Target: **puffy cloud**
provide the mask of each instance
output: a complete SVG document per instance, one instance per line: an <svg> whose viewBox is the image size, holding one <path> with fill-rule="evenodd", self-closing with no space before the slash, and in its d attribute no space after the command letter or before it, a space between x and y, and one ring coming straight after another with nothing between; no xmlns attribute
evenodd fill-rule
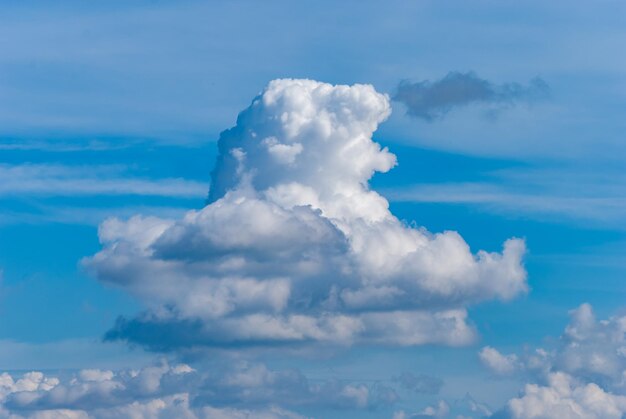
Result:
<svg viewBox="0 0 626 419"><path fill-rule="evenodd" d="M529 353L504 355L489 347L483 348L479 355L484 364L495 373L503 375L515 373L528 377L539 384L528 384L520 397L509 401L506 408L500 415L509 417L540 418L559 418L563 417L582 418L621 418L626 412L626 316L619 316L597 321L590 304L584 304L570 312L571 319L555 347L549 350L539 348Z"/></svg>
<svg viewBox="0 0 626 419"><path fill-rule="evenodd" d="M474 400L468 393L461 399L455 400L451 402L447 402L443 400L439 400L435 405L429 406L416 413L412 413L402 410L396 411L392 419L417 419L440 418L447 418L464 419L492 417L492 412L487 406Z"/></svg>
<svg viewBox="0 0 626 419"><path fill-rule="evenodd" d="M532 384L527 385L522 396L509 401L506 407L511 418L534 418L553 419L568 418L593 419L621 419L626 412L626 396L616 395L606 392L595 383L583 384L578 382L572 377L566 373L558 372L549 374L547 386Z"/></svg>
<svg viewBox="0 0 626 419"><path fill-rule="evenodd" d="M438 394L444 383L442 379L424 374L415 375L409 372L404 372L399 376L394 378L393 380L399 383L403 388L414 391L421 394Z"/></svg>
<svg viewBox="0 0 626 419"><path fill-rule="evenodd" d="M548 85L541 78L535 78L526 86L516 83L506 83L498 85L481 78L471 72L466 73L450 72L440 80L433 82L427 80L414 83L407 81L400 81L393 99L406 105L408 115L429 121L442 117L455 108L480 103L494 105L498 107L509 106L519 102L528 102L545 98L549 93Z"/></svg>
<svg viewBox="0 0 626 419"><path fill-rule="evenodd" d="M525 272L521 260L526 248L522 239L507 239L501 253L471 252L468 244L455 232L432 233L405 225L389 211L387 199L369 189L368 181L375 172L386 172L396 164L395 156L372 140L372 134L391 112L388 98L367 85L335 86L311 80L274 80L238 117L236 126L222 133L207 206L175 220L136 216L126 221L111 219L100 225L99 235L104 249L84 262L99 280L125 290L145 303L147 311L132 319L121 318L106 337L134 342L159 350L228 345L300 344L315 342L346 344L357 342L403 345L437 344L460 345L473 341L476 333L467 320L466 306L485 300L513 298L527 289Z"/></svg>
<svg viewBox="0 0 626 419"><path fill-rule="evenodd" d="M440 418L446 417L450 412L450 408L445 401L441 401L435 406L429 406L423 410L419 416L427 417Z"/></svg>

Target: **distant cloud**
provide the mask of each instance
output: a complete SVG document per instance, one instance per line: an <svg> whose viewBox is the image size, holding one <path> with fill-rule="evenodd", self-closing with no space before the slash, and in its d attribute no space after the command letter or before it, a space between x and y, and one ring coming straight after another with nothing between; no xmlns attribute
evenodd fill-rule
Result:
<svg viewBox="0 0 626 419"><path fill-rule="evenodd" d="M487 346L482 349L479 353L480 361L491 370L498 375L505 375L513 373L518 367L518 363L517 356L513 354L509 355L503 355L494 348Z"/></svg>
<svg viewBox="0 0 626 419"><path fill-rule="evenodd" d="M563 167L556 169L539 169L523 167L484 173L485 180L473 182L420 183L413 185L380 190L391 201L448 204L460 204L479 207L483 210L493 213L522 215L536 219L576 224L608 226L623 230L626 220L626 177L622 172L605 168L597 170L579 167Z"/></svg>
<svg viewBox="0 0 626 419"><path fill-rule="evenodd" d="M510 400L498 417L525 418L560 418L569 417L592 418L622 418L626 411L626 316L612 317L605 320L597 320L590 304L584 304L570 312L571 320L565 329L555 348L549 350L541 348L519 355L513 354L505 355L490 347L483 348L479 355L485 366L497 375L509 375L516 374L529 378L533 384L527 384L521 396Z"/></svg>
<svg viewBox="0 0 626 419"><path fill-rule="evenodd" d="M455 108L480 103L494 105L498 107L508 106L523 102L530 102L545 98L549 93L549 86L540 78L533 78L528 85L513 83L495 84L479 77L473 72L464 73L456 72L450 72L444 78L433 82L426 80L418 82L401 81L392 99L402 103L406 106L408 115L428 121L432 121L445 115Z"/></svg>
<svg viewBox="0 0 626 419"><path fill-rule="evenodd" d="M181 198L200 197L206 195L207 185L201 182L178 178L153 179L132 177L126 173L126 167L116 165L83 166L76 166L52 164L26 164L14 165L0 164L0 197L13 196L82 196L105 195L127 195L160 196Z"/></svg>
<svg viewBox="0 0 626 419"><path fill-rule="evenodd" d="M393 419L430 419L443 418L441 419L454 418L460 419L465 418L475 418L475 419L492 417L492 411L488 406L473 399L468 392L462 399L452 400L447 401L443 400L439 400L437 404L429 406L418 412L408 412L404 410L399 410L394 412Z"/></svg>
<svg viewBox="0 0 626 419"><path fill-rule="evenodd" d="M18 374L0 373L0 417L16 419L51 418L186 418L190 419L243 418L292 419L304 417L287 409L308 406L342 409L370 410L393 404L398 398L393 389L378 383L370 384L341 380L310 380L297 370L270 370L262 363L232 362L215 370L199 371L185 364L170 365L165 361L138 369L117 371L97 369L84 369L61 378L38 371Z"/></svg>
<svg viewBox="0 0 626 419"><path fill-rule="evenodd" d="M431 376L423 374L415 375L409 372L403 372L400 376L396 377L393 380L399 383L404 388L420 394L438 394L444 383L441 378Z"/></svg>
<svg viewBox="0 0 626 419"><path fill-rule="evenodd" d="M595 317L592 307L588 304L583 304L570 312L571 320L561 336L556 347L550 350L542 348L520 355L513 354L505 355L490 347L484 347L478 355L485 366L496 374L505 375L516 373L529 374L544 380L548 371L561 371L581 379L596 383L610 390L625 390L626 384L626 316L620 316L598 321Z"/></svg>
<svg viewBox="0 0 626 419"><path fill-rule="evenodd" d="M396 163L395 156L372 140L372 134L391 112L388 98L368 85L335 86L310 80L275 80L239 115L236 126L222 133L218 144L220 152L214 169L208 205L177 219L135 216L128 220L108 219L98 229L103 249L83 263L99 280L130 293L144 303L147 311L133 318L120 318L106 338L138 343L155 350L187 350L200 347L225 346L332 344L422 345L426 344L465 345L475 340L475 331L467 317L467 306L486 300L508 300L526 291L526 272L521 261L525 252L524 240L508 239L500 252L473 252L457 232L432 233L405 225L389 211L388 201L368 187L368 182L375 172L388 172Z"/></svg>

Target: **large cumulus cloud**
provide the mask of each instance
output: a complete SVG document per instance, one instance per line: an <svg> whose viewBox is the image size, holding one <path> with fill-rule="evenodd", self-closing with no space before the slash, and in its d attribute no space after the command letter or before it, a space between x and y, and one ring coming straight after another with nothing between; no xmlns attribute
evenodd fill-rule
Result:
<svg viewBox="0 0 626 419"><path fill-rule="evenodd" d="M473 252L457 232L433 233L406 225L390 212L385 198L369 188L368 182L375 172L388 172L396 163L395 156L372 140L372 134L390 113L389 99L368 85L336 86L309 80L273 80L238 117L236 126L222 133L207 206L176 220L137 216L126 221L111 219L101 224L99 235L104 249L84 262L99 280L129 292L146 304L146 311L134 318L121 318L107 336L111 339L124 339L158 349L201 346L327 342L346 344L357 342L409 345L432 343L456 345L471 342L476 334L467 319L466 306L485 300L511 298L526 290L526 274L521 261L526 246L520 239L507 239L501 253Z"/></svg>

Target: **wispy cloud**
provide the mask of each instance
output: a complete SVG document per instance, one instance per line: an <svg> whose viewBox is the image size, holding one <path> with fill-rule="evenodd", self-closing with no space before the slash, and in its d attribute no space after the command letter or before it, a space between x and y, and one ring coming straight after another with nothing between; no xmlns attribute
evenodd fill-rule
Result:
<svg viewBox="0 0 626 419"><path fill-rule="evenodd" d="M546 82L537 77L533 79L526 85L513 82L509 83L497 84L481 78L472 72L465 73L455 72L450 72L443 78L433 82L426 80L412 83L406 80L400 82L393 97L394 100L402 103L406 106L408 115L428 121L432 121L445 115L455 108L480 103L494 105L499 108L523 102L527 103L545 98L549 93L549 88Z"/></svg>
<svg viewBox="0 0 626 419"><path fill-rule="evenodd" d="M134 177L126 172L126 167L115 165L91 166L73 166L42 164L24 164L20 165L0 165L0 196L76 196L99 195L126 195L159 196L179 198L203 197L208 192L208 184L196 181L179 178L171 178L155 179Z"/></svg>
<svg viewBox="0 0 626 419"><path fill-rule="evenodd" d="M547 347L540 347L533 350L526 348L519 354L503 354L491 347L484 347L479 354L482 363L495 375L525 377L529 382L519 397L511 399L498 417L516 418L539 417L553 418L566 417L583 417L622 418L626 411L626 397L623 392L626 361L624 354L626 316L618 315L602 320L598 320L591 305L586 302L570 312L570 321L558 340L546 341Z"/></svg>

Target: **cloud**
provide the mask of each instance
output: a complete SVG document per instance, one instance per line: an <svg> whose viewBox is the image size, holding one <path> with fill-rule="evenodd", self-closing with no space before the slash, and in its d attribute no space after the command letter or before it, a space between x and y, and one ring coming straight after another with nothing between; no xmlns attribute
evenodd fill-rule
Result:
<svg viewBox="0 0 626 419"><path fill-rule="evenodd" d="M517 356L513 354L509 355L503 355L494 348L487 346L482 349L479 353L480 361L490 370L499 375L507 375L515 372L518 367L518 361Z"/></svg>
<svg viewBox="0 0 626 419"><path fill-rule="evenodd" d="M485 405L476 401L467 393L463 398L449 402L440 399L435 405L430 405L418 412L413 413L402 410L394 412L393 419L417 419L440 418L454 418L458 419L473 418L485 418L493 416L491 410Z"/></svg>
<svg viewBox="0 0 626 419"><path fill-rule="evenodd" d="M385 189L381 192L393 202L408 202L458 204L477 206L484 210L501 214L523 214L532 218L553 220L558 222L581 223L622 228L625 220L626 206L626 178L623 173L610 169L564 166L557 168L533 168L525 167L480 173L486 180L478 182L470 182L420 183L409 186Z"/></svg>
<svg viewBox="0 0 626 419"><path fill-rule="evenodd" d="M522 265L525 243L517 238L505 241L502 253L471 252L467 243L455 232L432 233L405 225L389 211L387 201L367 185L374 172L388 172L396 163L396 157L371 139L373 133L390 112L388 98L367 85L335 86L314 81L285 79L273 81L238 117L236 126L222 133L207 206L177 219L137 216L125 221L110 218L99 227L102 250L83 263L101 282L121 288L144 302L147 310L133 319L121 318L106 337L138 343L159 350L215 346L297 344L321 342L345 345L355 343L403 345L439 344L462 345L473 341L476 333L467 319L466 306L486 300L508 300L527 290L526 273Z"/></svg>
<svg viewBox="0 0 626 419"><path fill-rule="evenodd" d="M614 317L599 321L595 317L592 308L589 304L584 304L570 312L571 320L565 329L556 347L550 350L539 348L529 353L520 355L503 355L493 348L486 347L479 354L484 364L496 374L505 375L520 374L540 384L527 384L521 397L510 400L502 415L509 417L531 417L552 418L569 417L592 418L621 418L626 412L626 316Z"/></svg>
<svg viewBox="0 0 626 419"><path fill-rule="evenodd" d="M395 412L392 419L415 419L438 418L443 418L447 417L450 412L450 407L444 400L440 400L437 406L429 406L427 407L419 413L413 414L408 414L402 410Z"/></svg>
<svg viewBox="0 0 626 419"><path fill-rule="evenodd" d="M407 114L413 117L431 121L444 116L453 109L479 103L491 105L498 107L511 106L521 102L529 102L544 98L548 95L549 91L548 85L540 78L535 78L526 86L516 83L494 84L471 73L450 72L440 80L433 82L427 80L413 83L405 80L400 83L392 99L402 103L407 107Z"/></svg>
<svg viewBox="0 0 626 419"><path fill-rule="evenodd" d="M610 390L622 392L626 391L626 316L619 316L599 321L595 317L592 307L588 304L584 304L570 312L571 319L560 338L556 347L551 349L537 348L529 353L504 355L490 347L483 348L479 355L485 366L497 374L505 375L517 372L529 374L540 380L550 372L561 371L587 382L595 382Z"/></svg>
<svg viewBox="0 0 626 419"><path fill-rule="evenodd" d="M146 364L154 355L128 346L122 343L102 345L101 339L95 338L76 338L49 342L26 342L4 339L0 339L0 365L9 366L14 370L28 370L32 369L47 370L74 370L86 368L110 368L121 369L136 365Z"/></svg>
<svg viewBox="0 0 626 419"><path fill-rule="evenodd" d="M438 394L444 383L442 379L424 374L415 375L409 372L404 372L399 376L394 378L393 380L399 383L404 388L420 394Z"/></svg>
<svg viewBox="0 0 626 419"><path fill-rule="evenodd" d="M7 373L3 373L0 393L3 406L10 411L23 412L61 410L83 410L106 409L173 395L174 390L183 392L192 381L186 375L194 371L183 364L171 367L167 363L162 364L144 368L138 371L123 371L117 374L111 371L94 369L82 370L68 381L64 382L55 377L49 377L40 372L31 372L15 379Z"/></svg>
<svg viewBox="0 0 626 419"><path fill-rule="evenodd" d="M137 370L125 370L117 371L93 369L81 370L64 379L49 376L37 371L26 373L19 377L6 373L0 374L0 418L112 418L127 417L150 418L272 418L301 418L302 416L284 407L297 408L312 406L334 409L375 409L381 405L388 405L397 401L397 396L391 388L378 384L366 384L333 380L311 382L297 370L273 371L262 364L245 362L236 362L220 368L198 371L185 364L172 365L163 362Z"/></svg>
<svg viewBox="0 0 626 419"><path fill-rule="evenodd" d="M533 384L526 385L522 396L508 401L507 412L512 418L541 418L548 419L552 418L609 419L621 419L626 412L626 396L615 395L607 392L594 383L582 384L567 374L559 372L549 374L547 387Z"/></svg>

